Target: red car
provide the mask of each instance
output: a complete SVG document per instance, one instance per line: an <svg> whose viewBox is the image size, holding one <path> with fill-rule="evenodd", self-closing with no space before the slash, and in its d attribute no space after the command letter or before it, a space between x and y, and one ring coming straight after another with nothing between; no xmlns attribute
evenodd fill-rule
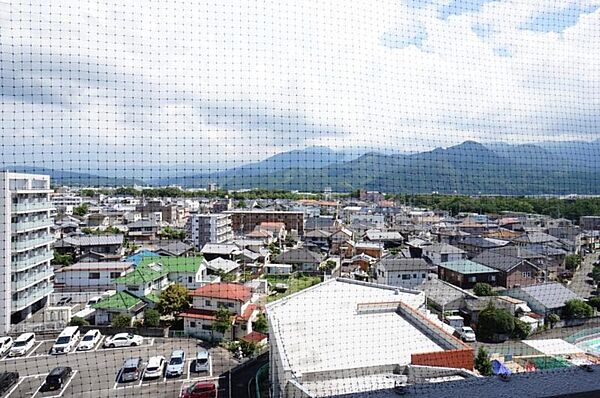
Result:
<svg viewBox="0 0 600 398"><path fill-rule="evenodd" d="M206 382L196 382L182 391L181 398L217 398L217 389L214 383Z"/></svg>

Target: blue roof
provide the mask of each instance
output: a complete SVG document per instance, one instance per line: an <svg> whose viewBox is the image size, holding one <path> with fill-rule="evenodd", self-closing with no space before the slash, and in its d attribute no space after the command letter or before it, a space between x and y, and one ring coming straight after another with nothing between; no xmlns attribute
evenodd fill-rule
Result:
<svg viewBox="0 0 600 398"><path fill-rule="evenodd" d="M159 255L149 250L143 250L139 252L129 256L126 259L126 261L134 263L134 266L137 266L141 262L143 258L148 257L158 257Z"/></svg>
<svg viewBox="0 0 600 398"><path fill-rule="evenodd" d="M438 266L458 273L465 274L488 273L494 273L498 272L497 270L486 266L482 264L478 263L465 259L442 263Z"/></svg>

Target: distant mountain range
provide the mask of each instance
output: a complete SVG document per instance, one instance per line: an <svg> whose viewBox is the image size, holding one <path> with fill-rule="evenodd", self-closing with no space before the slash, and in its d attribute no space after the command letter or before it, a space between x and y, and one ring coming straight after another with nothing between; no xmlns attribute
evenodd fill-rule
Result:
<svg viewBox="0 0 600 398"><path fill-rule="evenodd" d="M260 188L311 191L320 191L329 186L335 191L349 191L361 188L389 192L426 193L499 194L521 195L528 194L600 194L600 140L590 142L570 141L517 145L498 143L483 144L471 141L467 141L455 146L418 153L406 154L394 154L345 152L323 147L314 147L280 153L262 161L218 172L160 178L144 183L155 185L177 185L201 187L213 182L228 189ZM143 185L143 180L101 177L78 173L46 170L57 183L76 185Z"/></svg>

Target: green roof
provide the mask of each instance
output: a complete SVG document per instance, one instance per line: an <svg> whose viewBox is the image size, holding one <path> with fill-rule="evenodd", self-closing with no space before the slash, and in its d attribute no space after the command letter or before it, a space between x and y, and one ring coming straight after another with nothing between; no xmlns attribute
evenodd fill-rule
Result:
<svg viewBox="0 0 600 398"><path fill-rule="evenodd" d="M131 272L125 275L120 277L113 280L114 283L120 284L137 285L157 280L167 275L168 272L163 269L159 270L152 269L149 265L139 265Z"/></svg>
<svg viewBox="0 0 600 398"><path fill-rule="evenodd" d="M160 264L162 269L163 270L169 273L196 273L200 267L204 258L202 256L186 257L178 257L163 256L159 257L146 257L142 259L139 266L147 266L154 263Z"/></svg>
<svg viewBox="0 0 600 398"><path fill-rule="evenodd" d="M458 273L465 274L490 273L494 273L498 272L497 270L475 262L469 260L463 259L465 260L458 260L439 264L439 267L445 268Z"/></svg>
<svg viewBox="0 0 600 398"><path fill-rule="evenodd" d="M103 309L124 310L128 310L141 303L142 301L137 297L125 291L114 294L107 298L103 299L92 306L95 309Z"/></svg>

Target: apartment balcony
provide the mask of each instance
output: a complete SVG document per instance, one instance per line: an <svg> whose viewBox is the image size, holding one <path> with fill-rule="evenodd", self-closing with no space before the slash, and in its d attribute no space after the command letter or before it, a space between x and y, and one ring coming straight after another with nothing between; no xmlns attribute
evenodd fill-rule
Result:
<svg viewBox="0 0 600 398"><path fill-rule="evenodd" d="M33 272L29 274L24 278L17 281L11 282L12 292L21 291L41 282L46 279L50 278L54 273L52 268L50 267L39 272Z"/></svg>
<svg viewBox="0 0 600 398"><path fill-rule="evenodd" d="M28 221L13 223L11 227L13 233L20 233L49 227L53 225L53 221L47 217L46 219L33 221Z"/></svg>
<svg viewBox="0 0 600 398"><path fill-rule="evenodd" d="M54 210L54 205L49 201L41 201L39 202L23 202L15 204L12 204L11 211L12 209L12 213L23 213L45 211L50 210Z"/></svg>
<svg viewBox="0 0 600 398"><path fill-rule="evenodd" d="M25 259L21 259L12 261L12 271L15 272L22 271L45 262L53 260L53 252L49 251L43 254L30 257Z"/></svg>
<svg viewBox="0 0 600 398"><path fill-rule="evenodd" d="M25 251L31 249L45 245L53 243L54 239L50 236L45 236L47 237L42 237L34 239L30 239L21 241L13 242L11 246L13 252Z"/></svg>
<svg viewBox="0 0 600 398"><path fill-rule="evenodd" d="M30 290L27 295L16 300L12 300L12 312L19 311L33 304L41 299L50 295L53 291L53 284L49 284L44 287L39 288Z"/></svg>

